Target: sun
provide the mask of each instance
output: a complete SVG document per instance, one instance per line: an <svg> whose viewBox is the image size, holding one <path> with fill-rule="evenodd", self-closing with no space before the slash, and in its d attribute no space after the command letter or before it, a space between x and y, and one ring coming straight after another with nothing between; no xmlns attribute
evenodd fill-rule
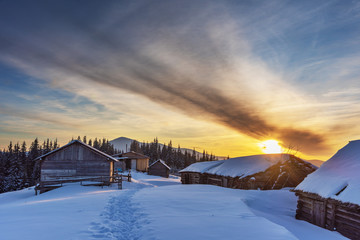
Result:
<svg viewBox="0 0 360 240"><path fill-rule="evenodd" d="M279 142L275 140L266 140L268 141L264 141L258 144L261 149L264 153L269 154L281 153L283 152L283 148L279 145Z"/></svg>

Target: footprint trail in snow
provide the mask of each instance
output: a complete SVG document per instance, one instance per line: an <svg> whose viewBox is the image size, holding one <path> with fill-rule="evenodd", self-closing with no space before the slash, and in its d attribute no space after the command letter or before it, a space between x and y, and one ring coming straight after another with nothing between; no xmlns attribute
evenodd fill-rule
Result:
<svg viewBox="0 0 360 240"><path fill-rule="evenodd" d="M101 215L101 222L92 222L90 227L91 235L92 239L121 240L136 240L141 239L140 233L140 229L143 224L146 224L144 215L137 206L132 203L132 197L138 190L132 189L134 190L124 190L118 194L111 196L104 210Z"/></svg>

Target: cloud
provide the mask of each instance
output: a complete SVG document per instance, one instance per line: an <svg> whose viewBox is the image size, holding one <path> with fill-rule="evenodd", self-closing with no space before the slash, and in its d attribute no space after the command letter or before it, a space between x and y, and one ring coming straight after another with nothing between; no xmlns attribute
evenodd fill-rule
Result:
<svg viewBox="0 0 360 240"><path fill-rule="evenodd" d="M152 2L152 4L133 5L126 8L113 4L95 11L93 7L84 7L84 13L93 18L87 23L73 11L59 13L48 6L42 6L42 10L47 11L46 16L51 18L45 21L29 10L28 16L35 16L29 25L20 21L6 27L2 25L2 33L0 37L0 51L2 60L15 65L30 73L52 81L57 85L71 85L71 81L79 79L85 84L102 84L134 93L193 117L215 122L226 126L257 139L275 138L283 142L284 146L297 145L303 152L312 153L327 148L327 140L324 134L299 127L271 115L271 110L280 103L287 105L300 105L306 101L304 96L289 83L283 80L281 73L275 73L258 57L253 54L252 46L243 31L243 25L237 22L225 6L218 4L182 4L178 2L171 4Z"/></svg>

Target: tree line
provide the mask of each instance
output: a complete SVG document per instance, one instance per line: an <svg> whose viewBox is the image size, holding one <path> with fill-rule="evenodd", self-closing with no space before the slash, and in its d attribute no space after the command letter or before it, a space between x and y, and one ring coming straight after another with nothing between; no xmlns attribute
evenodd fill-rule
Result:
<svg viewBox="0 0 360 240"><path fill-rule="evenodd" d="M157 137L152 142L148 143L143 142L141 143L137 141L133 141L130 146L130 151L137 152L146 155L150 158L150 164L154 162L159 159L165 160L165 163L175 171L180 170L196 162L203 161L211 161L218 160L217 157L212 154L208 154L208 152L204 150L202 154L199 154L194 148L193 150L181 149L180 145L174 148L172 145L171 139L168 144L160 144Z"/></svg>
<svg viewBox="0 0 360 240"><path fill-rule="evenodd" d="M37 138L28 146L24 140L21 144L18 142L14 145L11 141L7 148L0 151L0 193L11 191L19 190L30 186L34 186L38 181L40 177L39 161L35 161L35 159L60 147L57 140L46 139L41 144ZM157 138L154 138L153 142L148 143L135 141L131 142L130 151L137 152L146 155L150 157L150 164L159 159L163 160L175 171L182 169L196 162L203 161L212 161L218 159L213 155L204 150L202 154L200 154L194 150L181 149L180 144L176 149L172 145L172 140L167 144L160 144ZM101 138L89 139L85 136L81 137L79 135L76 139L81 141L109 155L120 153L106 138ZM75 139L73 138L69 142Z"/></svg>

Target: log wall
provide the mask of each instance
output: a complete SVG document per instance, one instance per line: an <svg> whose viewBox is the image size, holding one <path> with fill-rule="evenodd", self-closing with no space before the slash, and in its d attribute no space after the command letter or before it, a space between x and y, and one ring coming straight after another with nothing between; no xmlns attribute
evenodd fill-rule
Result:
<svg viewBox="0 0 360 240"><path fill-rule="evenodd" d="M195 172L182 172L181 175L181 180L182 184L206 184L207 182L206 178L203 175L203 174Z"/></svg>
<svg viewBox="0 0 360 240"><path fill-rule="evenodd" d="M160 176L167 178L169 177L169 169L161 163L159 161L149 167L148 172L149 175L153 175Z"/></svg>
<svg viewBox="0 0 360 240"><path fill-rule="evenodd" d="M51 154L45 157L41 162L41 181L46 180L50 178L57 177L63 177L86 176L112 176L113 171L113 162L108 160L106 157L101 155L78 143L74 143L65 148Z"/></svg>
<svg viewBox="0 0 360 240"><path fill-rule="evenodd" d="M301 192L297 192L298 200L296 215L296 219L304 220L319 226L333 231L337 231L343 235L351 239L360 240L360 206L355 204L348 204L329 198L325 199L316 194L307 193Z"/></svg>

